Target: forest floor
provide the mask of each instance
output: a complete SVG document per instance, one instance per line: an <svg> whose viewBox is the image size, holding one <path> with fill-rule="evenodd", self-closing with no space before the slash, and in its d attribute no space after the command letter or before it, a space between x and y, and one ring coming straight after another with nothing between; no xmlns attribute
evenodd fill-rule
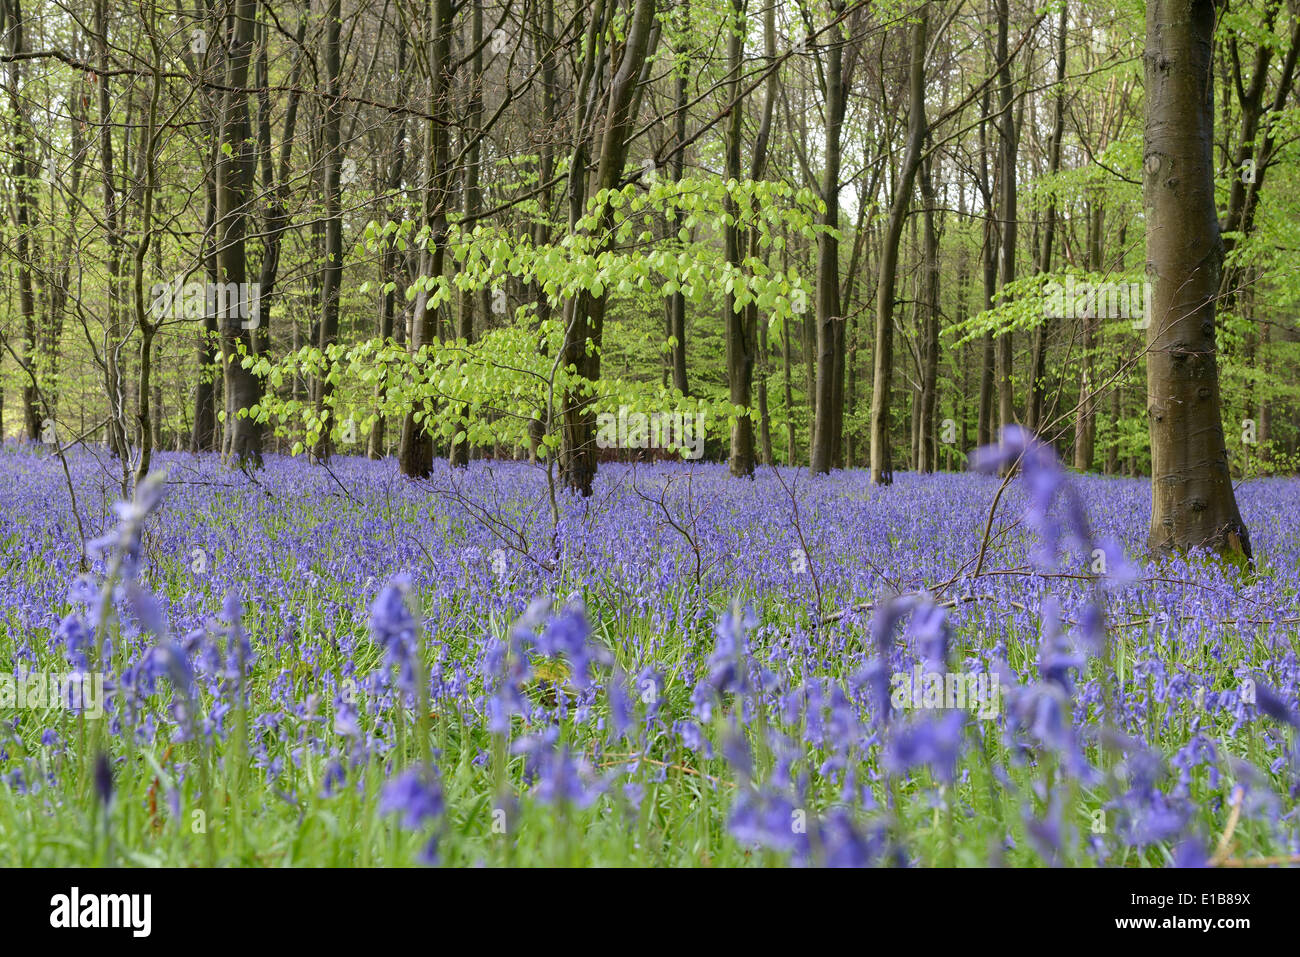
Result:
<svg viewBox="0 0 1300 957"><path fill-rule="evenodd" d="M111 463L82 452L69 460L87 563L61 465L40 448L7 444L0 456L0 861L12 865L746 864L1153 865L1258 861L1300 854L1295 808L1300 570L1300 481L1261 478L1237 491L1259 564L1252 574L1197 558L1150 565L1142 555L1150 507L1147 481L1046 472L1010 483L989 521L1001 479L969 473L901 474L890 488L871 488L864 473L761 469L753 481L730 479L722 465L603 465L589 500L560 494L553 513L544 470L524 464L479 462L411 483L390 463L337 457L328 469L275 455L251 478L209 456L159 455L167 480L121 508Z"/></svg>

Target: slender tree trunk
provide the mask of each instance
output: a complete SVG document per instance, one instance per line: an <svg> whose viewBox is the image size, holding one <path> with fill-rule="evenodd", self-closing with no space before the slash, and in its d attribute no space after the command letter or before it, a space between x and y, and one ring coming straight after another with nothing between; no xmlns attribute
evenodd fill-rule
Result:
<svg viewBox="0 0 1300 957"><path fill-rule="evenodd" d="M754 421L751 408L753 375L756 347L747 309L736 307L734 291L725 293L723 299L726 357L730 403L744 410L733 422L730 435L729 468L734 477L749 477L754 473ZM743 125L743 101L741 97L741 75L744 39L745 0L732 0L732 18L726 25L728 57L728 76L725 95L731 105L725 129L725 178L738 183L741 179L741 140ZM725 255L733 269L739 270L742 258L742 231L739 221L739 205L729 196L724 202L727 222L724 227Z"/></svg>
<svg viewBox="0 0 1300 957"><path fill-rule="evenodd" d="M155 20L153 8L147 8L145 25L150 47L151 84L143 140L140 146L144 180L141 192L140 238L136 245L133 276L133 308L136 324L141 334L137 388L137 438L140 453L133 480L138 488L150 472L156 435L153 408L152 365L157 321L150 321L144 283L145 264L154 235L154 201L158 188L157 166L159 102L162 90L162 50L154 31Z"/></svg>
<svg viewBox="0 0 1300 957"><path fill-rule="evenodd" d="M836 389L843 372L843 325L839 297L839 243L832 232L818 234L818 261L816 291L816 409L810 460L810 472L827 474L833 465L838 442L837 425L842 424L842 385ZM843 66L844 48L838 31L832 31L827 53L825 75L826 88L824 154L824 168L821 192L825 208L822 224L838 231L842 131L848 97ZM841 0L832 0L831 9L836 16L844 9Z"/></svg>
<svg viewBox="0 0 1300 957"><path fill-rule="evenodd" d="M937 467L934 434L938 370L939 335L940 285L938 238L935 225L935 210L936 198L932 178L932 161L928 156L921 167L921 190L925 207L923 214L923 268L922 272L923 294L919 309L922 319L922 340L921 397L918 428L918 470L923 473L933 473Z"/></svg>
<svg viewBox="0 0 1300 957"><path fill-rule="evenodd" d="M479 136L483 113L483 60L482 56L483 34L483 0L472 0L471 8L469 48L471 53L468 101L465 135L474 139L467 149L463 177L462 211L467 219L471 220L480 213L482 207L481 172L481 147ZM467 343L474 342L474 315L477 310L485 319L490 309L487 289L474 290L467 289L459 291L456 336ZM457 467L466 467L469 461L469 441L452 442L448 464ZM462 415L466 417L464 428L468 430L468 409L462 406Z"/></svg>
<svg viewBox="0 0 1300 957"><path fill-rule="evenodd" d="M882 244L879 264L875 335L875 357L871 409L871 451L870 482L875 485L892 484L892 466L889 435L890 395L893 371L893 315L900 241L904 223L911 204L914 184L928 127L925 111L925 56L927 44L929 4L923 6L911 29L908 129L906 146L898 185Z"/></svg>
<svg viewBox="0 0 1300 957"><path fill-rule="evenodd" d="M1113 375L1111 389L1111 415L1109 437L1106 453L1105 474L1112 475L1118 473L1119 461L1119 424L1121 420L1123 394L1121 373L1123 359L1117 355L1113 360Z"/></svg>
<svg viewBox="0 0 1300 957"><path fill-rule="evenodd" d="M786 464L791 466L797 459L797 432L794 419L793 408L792 373L792 356L790 326L791 320L787 317L781 324L784 398L787 439Z"/></svg>
<svg viewBox="0 0 1300 957"><path fill-rule="evenodd" d="M764 47L765 65L771 71L766 81L758 131L753 146L750 169L750 179L757 182L766 175L773 116L777 92L778 72L775 68L776 50L775 3L766 3L764 11ZM746 324L752 336L757 331L758 380L757 385L757 397L760 433L760 458L762 464L771 465L774 461L772 446L767 387L769 349L767 324L760 318L757 302L751 302L746 308ZM749 254L753 259L760 256L759 230L754 229L749 232Z"/></svg>
<svg viewBox="0 0 1300 957"><path fill-rule="evenodd" d="M816 325L814 317L804 313L805 317L801 323L801 340L804 356L806 407L807 405L807 436L810 460L812 454L817 408L816 369L815 343L816 339Z"/></svg>
<svg viewBox="0 0 1300 957"><path fill-rule="evenodd" d="M1018 227L1016 160L1018 149L1018 131L1012 109L1013 101L1008 46L1009 0L997 0L997 58L999 63L1000 139L1000 175L1001 199L998 205L998 213L1002 222L999 270L999 285L1004 287L1014 280ZM1003 429L1015 422L1013 382L1013 334L1008 330L996 337L996 368L999 423Z"/></svg>
<svg viewBox="0 0 1300 957"><path fill-rule="evenodd" d="M432 0L429 36L430 85L429 110L431 118L426 124L425 155L424 224L429 232L420 262L420 271L427 280L442 277L445 253L450 185L448 123L451 70L451 37L454 9L451 0ZM410 477L422 477L431 473L434 454L433 441L424 419L416 420L416 408L404 416L399 451L399 462L402 473ZM416 297L408 348L414 356L438 337L438 315L430 303L427 290L421 290Z"/></svg>
<svg viewBox="0 0 1300 957"><path fill-rule="evenodd" d="M334 445L332 433L340 424L332 406L331 361L328 356L339 336L339 299L343 268L341 194L342 149L340 140L341 108L339 97L341 90L342 60L340 47L341 27L341 0L328 0L325 15L325 64L327 92L324 102L323 143L324 147L325 257L321 267L321 304L318 347L326 357L321 375L315 386L314 400L318 417L328 415L314 450L315 457L322 462L330 458Z"/></svg>
<svg viewBox="0 0 1300 957"><path fill-rule="evenodd" d="M255 334L246 316L249 304L245 237L251 199L256 149L250 134L247 86L255 34L256 0L235 0L230 33L222 113L222 152L217 165L217 234L220 238L217 260L220 284L225 286L218 299L223 368L225 373L227 450L230 457L247 466L261 467L262 426L242 413L258 403L262 396L261 380L241 363L244 357L256 353Z"/></svg>
<svg viewBox="0 0 1300 957"><path fill-rule="evenodd" d="M999 230L995 214L993 186L990 180L988 157L990 151L987 119L982 119L979 125L980 171L979 185L984 205L984 224L981 254L982 287L983 293L982 307L985 312L992 308L997 278L997 253ZM980 355L980 374L977 419L977 444L982 447L990 444L993 438L995 369L996 349L992 333L984 333ZM990 100L987 89L982 99L981 117L988 117Z"/></svg>
<svg viewBox="0 0 1300 957"><path fill-rule="evenodd" d="M1095 312L1098 304L1095 300L1081 318L1083 341L1081 361L1082 367L1079 404L1077 414L1074 468L1082 473L1091 469L1095 451L1097 371L1097 349L1098 319ZM1100 204L1092 203L1088 211L1088 265L1091 272L1101 270L1101 255L1104 218Z"/></svg>
<svg viewBox="0 0 1300 957"><path fill-rule="evenodd" d="M17 263L20 312L22 319L24 349L21 360L27 376L22 392L25 430L27 438L34 441L42 435L42 420L35 381L38 374L37 351L36 302L32 275L35 243L31 240L37 230L35 201L30 186L34 170L31 158L34 141L20 90L24 77L25 32L26 24L19 0L7 0L4 21L12 57L8 65L14 132L12 173L14 194L15 248Z"/></svg>
<svg viewBox="0 0 1300 957"><path fill-rule="evenodd" d="M104 192L106 242L108 247L107 314L104 359L105 386L109 401L108 445L123 463L127 461L129 454L125 413L125 383L119 367L119 352L121 335L122 255L121 215L115 182L116 174L112 132L114 128L113 109L109 91L108 18L106 3L101 0L96 7L98 53L102 71L98 78L101 158Z"/></svg>
<svg viewBox="0 0 1300 957"><path fill-rule="evenodd" d="M621 59L608 87L605 125L591 195L613 188L622 175L634 118L632 111L634 96L647 55L655 16L655 0L635 0ZM596 469L594 438L595 421L588 398L576 389L567 389L562 399L562 474L566 487L590 496ZM607 295L582 292L570 304L561 361L574 368L588 381L596 381L600 372L600 352ZM598 234L608 237L612 231L613 209L607 204L599 215ZM581 177L586 161L571 165L571 178ZM572 203L582 191L571 194ZM606 248L610 240L600 244Z"/></svg>
<svg viewBox="0 0 1300 957"><path fill-rule="evenodd" d="M286 103L278 160L273 162L271 144L271 104L269 92L268 39L267 29L263 24L260 28L260 46L257 69L258 105L258 146L264 191L269 196L262 227L264 248L258 280L255 340L258 352L264 354L271 349L270 318L272 301L278 280L283 237L291 223L287 207L290 185L289 181L300 100L299 92L304 56L301 49L295 53L290 73L291 90ZM306 37L307 20L305 16L299 22L295 41L301 45Z"/></svg>
<svg viewBox="0 0 1300 957"><path fill-rule="evenodd" d="M202 323L198 336L196 355L199 377L195 387L194 414L189 449L194 453L218 450L219 434L216 419L219 386L221 382L220 341L216 315L205 306ZM211 234L216 218L215 163L208 177L208 210L205 235ZM210 242L203 257L205 280L214 287L217 280L216 257L216 242Z"/></svg>
<svg viewBox="0 0 1300 957"><path fill-rule="evenodd" d="M1057 28L1056 73L1057 87L1053 101L1053 126L1048 149L1048 174L1053 177L1059 172L1064 125L1064 116L1068 18L1069 7L1062 4ZM1027 425L1035 434L1044 428L1046 377L1046 353L1052 326L1050 317L1044 316L1033 332L1031 351L1031 379L1027 415ZM1056 224L1057 208L1054 197L1049 203L1046 211L1037 270L1041 273L1050 273Z"/></svg>
<svg viewBox="0 0 1300 957"><path fill-rule="evenodd" d="M398 251L394 243L386 243L381 260L381 276L382 280L379 325L379 337L385 344L394 339L398 281ZM393 155L386 181L386 194L389 199L391 216L396 222L402 219L402 205L394 200L400 190L405 164L405 142L407 131L405 116L399 119L394 136ZM376 460L384 457L386 446L387 422L385 416L379 415L373 424L367 450L368 457ZM406 81L406 35L403 31L398 38L397 73L402 82ZM386 288L391 281L393 288Z"/></svg>
<svg viewBox="0 0 1300 957"><path fill-rule="evenodd" d="M1261 462L1268 462L1271 457L1271 436L1272 407L1266 390L1260 397L1258 408L1258 449ZM1269 323L1265 323L1260 332L1260 372L1262 381L1268 382L1272 373L1270 358L1271 327Z"/></svg>
<svg viewBox="0 0 1300 957"><path fill-rule="evenodd" d="M683 146L686 140L688 103L687 82L691 71L687 40L690 20L690 0L682 0L680 29L683 40L676 57L674 84L674 135L676 144L671 163L671 176L674 183L680 183L684 176L685 164L685 150ZM686 302L684 294L677 290L667 302L668 333L674 342L670 356L673 387L685 395L689 395L689 388L686 355Z"/></svg>

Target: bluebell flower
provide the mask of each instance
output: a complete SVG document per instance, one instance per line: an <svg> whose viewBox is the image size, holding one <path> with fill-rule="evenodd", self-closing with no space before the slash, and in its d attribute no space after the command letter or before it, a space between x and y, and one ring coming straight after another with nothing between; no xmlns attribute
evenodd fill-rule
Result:
<svg viewBox="0 0 1300 957"><path fill-rule="evenodd" d="M723 737L722 752L724 757L730 766L743 778L748 779L753 774L753 760L748 740L743 730L733 723Z"/></svg>
<svg viewBox="0 0 1300 957"><path fill-rule="evenodd" d="M145 521L161 505L165 491L165 473L155 471L150 473L136 488L132 501L114 502L113 509L119 520L117 527L109 532L86 543L85 550L88 558L97 559L112 554L117 560L124 581L133 581L137 578L141 548L141 540Z"/></svg>
<svg viewBox="0 0 1300 957"><path fill-rule="evenodd" d="M787 796L771 788L742 787L738 789L728 821L728 828L735 839L743 844L766 848L781 852L794 852L806 857L808 837L805 830L798 827L798 810Z"/></svg>
<svg viewBox="0 0 1300 957"><path fill-rule="evenodd" d="M70 613L63 620L58 629L57 635L64 645L66 654L73 667L82 671L90 671L89 653L93 651L95 638L93 630L79 614Z"/></svg>
<svg viewBox="0 0 1300 957"><path fill-rule="evenodd" d="M128 582L124 589L128 608L139 627L145 631L159 638L165 637L167 633L167 619L161 603L153 593L134 582Z"/></svg>
<svg viewBox="0 0 1300 957"><path fill-rule="evenodd" d="M223 604L222 616L227 622L226 635L227 643L224 676L233 683L238 692L243 690L245 679L253 662L253 654L249 637L242 624L243 612L243 604L239 594L234 588L227 592Z"/></svg>
<svg viewBox="0 0 1300 957"><path fill-rule="evenodd" d="M707 757L712 757L712 748L708 740L694 722L686 720L680 720L673 723L673 730L681 740L683 745L690 750L701 752Z"/></svg>
<svg viewBox="0 0 1300 957"><path fill-rule="evenodd" d="M420 829L424 824L440 817L444 809L443 797L436 770L430 765L410 767L384 785L378 808L381 814L401 814L401 825L408 830Z"/></svg>
<svg viewBox="0 0 1300 957"><path fill-rule="evenodd" d="M1067 697L1074 695L1074 684L1070 671L1082 671L1085 665L1084 659L1071 651L1060 628L1059 605L1054 596L1044 600L1042 608L1043 629L1040 647L1039 672L1043 680L1058 686Z"/></svg>
<svg viewBox="0 0 1300 957"><path fill-rule="evenodd" d="M942 717L925 716L896 727L885 752L885 765L893 774L903 774L917 767L928 767L940 782L947 784L953 781L963 738L967 715L961 710L953 709L944 713Z"/></svg>
<svg viewBox="0 0 1300 957"><path fill-rule="evenodd" d="M829 813L825 822L819 829L819 841L824 865L833 868L863 868L873 866L883 855L887 843L884 829L878 826L865 835L855 826L850 812L842 808L836 808Z"/></svg>
<svg viewBox="0 0 1300 957"><path fill-rule="evenodd" d="M154 647L146 657L152 675L156 677L167 676L172 682L174 687L182 694L189 695L194 689L194 674L187 654L182 648L173 643L168 642Z"/></svg>
<svg viewBox="0 0 1300 957"><path fill-rule="evenodd" d="M1183 839L1174 851L1173 866L1179 868L1203 868L1209 866L1209 857L1204 844L1199 838L1190 836Z"/></svg>
<svg viewBox="0 0 1300 957"><path fill-rule="evenodd" d="M895 630L899 622L915 609L930 603L928 597L917 595L904 595L888 599L879 605L873 615L871 623L871 632L873 643L879 655L887 656L893 645Z"/></svg>
<svg viewBox="0 0 1300 957"><path fill-rule="evenodd" d="M1261 682L1256 682L1256 704L1261 713L1280 723L1288 725L1293 728L1300 728L1300 723L1295 712L1280 695L1267 685Z"/></svg>
<svg viewBox="0 0 1300 957"><path fill-rule="evenodd" d="M921 602L914 611L910 623L910 630L916 642L917 649L922 658L939 670L946 668L950 636L950 630L947 618L947 610L941 606L932 602Z"/></svg>
<svg viewBox="0 0 1300 957"><path fill-rule="evenodd" d="M561 656L570 663L572 685L579 690L587 688L591 682L591 664L607 664L609 660L605 650L590 640L591 628L582 605L580 601L571 601L563 610L548 621L536 639L535 647L538 653L550 657Z"/></svg>
<svg viewBox="0 0 1300 957"><path fill-rule="evenodd" d="M113 790L113 780L111 762L105 753L101 752L96 755L94 764L93 777L95 793L102 805L107 808L112 798Z"/></svg>
<svg viewBox="0 0 1300 957"><path fill-rule="evenodd" d="M526 737L515 742L511 751L526 755L525 772L528 779L534 782L533 796L543 804L567 804L582 809L589 807L600 795L601 787L594 777L589 763L582 757L575 758L566 746L556 747L558 739L558 728L552 726L543 733Z"/></svg>
<svg viewBox="0 0 1300 957"><path fill-rule="evenodd" d="M1009 425L1002 428L998 443L977 449L970 454L969 463L974 472L994 473L1019 465L1021 481L1029 497L1027 519L1039 536L1040 544L1035 553L1041 564L1053 565L1061 536L1061 525L1049 512L1059 493L1064 496L1067 516L1075 539L1081 543L1091 543L1091 534L1084 509L1077 494L1066 482L1066 474L1053 449L1021 426Z"/></svg>
<svg viewBox="0 0 1300 957"><path fill-rule="evenodd" d="M623 740L634 723L635 717L634 697L626 686L627 677L617 666L606 685L612 736L612 740L617 741Z"/></svg>
<svg viewBox="0 0 1300 957"><path fill-rule="evenodd" d="M380 592L371 607L370 624L371 638L384 650L386 663L397 671L397 688L408 694L415 694L417 690L415 671L417 648L417 624L407 605L406 597L410 586L409 576L400 575L388 583Z"/></svg>
<svg viewBox="0 0 1300 957"><path fill-rule="evenodd" d="M1062 805L1058 796L1052 795L1045 816L1041 818L1035 817L1027 807L1025 811L1025 826L1030 843L1041 858L1050 863L1056 863L1062 853L1065 826Z"/></svg>
<svg viewBox="0 0 1300 957"><path fill-rule="evenodd" d="M749 607L742 609L735 604L722 616L715 628L715 647L707 662L708 672L708 685L718 693L743 693L747 688L747 666L748 656L747 633L756 626L757 620Z"/></svg>

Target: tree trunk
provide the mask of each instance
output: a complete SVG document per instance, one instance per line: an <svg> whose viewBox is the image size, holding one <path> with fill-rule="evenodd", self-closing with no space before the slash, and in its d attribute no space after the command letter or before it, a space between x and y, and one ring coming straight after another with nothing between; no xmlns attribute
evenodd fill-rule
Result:
<svg viewBox="0 0 1300 957"><path fill-rule="evenodd" d="M899 182L881 248L878 278L875 337L875 357L871 408L871 449L870 482L875 485L892 484L892 460L889 435L890 395L893 370L893 314L900 240L905 219L911 204L914 182L920 162L928 124L925 113L925 60L929 11L928 4L922 8L911 30L908 135Z"/></svg>
<svg viewBox="0 0 1300 957"><path fill-rule="evenodd" d="M1017 195L1016 158L1018 150L1018 131L1012 109L1011 73L1008 50L1008 15L1009 0L997 0L997 58L999 63L1000 139L1000 177L1001 199L998 205L998 215L1002 222L1000 247L999 286L1004 287L1014 280L1017 239ZM1013 334L1007 331L996 337L996 369L999 425L1004 429L1015 422L1013 382Z"/></svg>
<svg viewBox="0 0 1300 957"><path fill-rule="evenodd" d="M935 194L932 178L932 161L927 157L921 167L921 190L925 206L923 213L923 267L922 274L923 294L918 308L922 319L921 336L922 350L921 381L921 397L918 428L918 471L929 474L937 469L934 435L939 343L940 277L938 253L938 239L935 226Z"/></svg>
<svg viewBox="0 0 1300 957"><path fill-rule="evenodd" d="M394 242L385 243L381 261L381 295L378 337L385 343L394 340L398 282L398 251ZM400 223L403 206L395 200L401 185L405 164L405 143L407 127L404 115L398 121L394 136L393 155L386 180L386 189L391 217ZM383 458L386 448L387 420L381 415L375 419L368 441L367 456L376 460ZM398 31L397 73L400 82L406 82L406 33ZM389 282L394 283L394 289L386 288Z"/></svg>
<svg viewBox="0 0 1300 957"><path fill-rule="evenodd" d="M982 287L983 293L982 308L986 312L992 308L997 278L997 248L999 231L994 209L993 185L990 180L988 157L990 151L987 120L981 119L979 124L980 172L978 183L984 205L984 224L981 254ZM996 350L992 333L986 332L982 338L977 425L977 444L982 447L991 444L993 437L995 369ZM987 88L982 99L981 116L988 117L990 100Z"/></svg>
<svg viewBox="0 0 1300 957"><path fill-rule="evenodd" d="M842 425L842 385L837 389L837 382L842 382L844 336L839 297L839 243L830 231L818 234L818 261L816 291L816 406L809 470L814 474L829 473L839 441L837 426ZM842 131L848 96L843 68L844 46L835 30L827 49L824 155L825 164L821 192L825 208L822 224L838 231ZM836 16L843 10L843 3L832 1L831 10Z"/></svg>
<svg viewBox="0 0 1300 957"><path fill-rule="evenodd" d="M36 306L33 279L33 235L39 232L36 220L36 203L31 193L31 178L34 172L31 156L34 140L20 91L24 78L22 58L25 53L25 23L19 0L11 0L6 9L5 25L12 57L9 62L9 83L14 132L12 175L14 194L15 247L17 263L20 312L22 319L24 349L20 361L27 376L22 392L26 438L34 441L42 435L42 415L39 411L37 351Z"/></svg>
<svg viewBox="0 0 1300 957"><path fill-rule="evenodd" d="M468 103L464 135L473 139L465 152L465 164L463 174L462 212L471 224L482 208L480 127L483 114L483 56L483 0L473 0L471 8L470 35L469 48L471 52ZM487 289L465 289L459 291L456 336L468 343L474 342L474 316L476 311L486 320L490 308ZM466 467L469 461L469 443L467 438L461 442L453 441L449 456L449 464L455 467ZM465 430L469 428L468 409L462 406L461 413Z"/></svg>
<svg viewBox="0 0 1300 957"><path fill-rule="evenodd" d="M1147 272L1154 278L1153 302L1147 336L1148 411L1152 460L1152 511L1148 545L1154 552L1182 552L1201 545L1224 554L1251 557L1249 537L1237 507L1228 465L1221 416L1215 329L1215 300L1221 277L1223 250L1216 215L1214 186L1212 57L1216 9L1215 0L1148 0L1145 63L1146 125L1144 151L1144 203L1147 221Z"/></svg>
<svg viewBox="0 0 1300 957"><path fill-rule="evenodd" d="M246 86L255 36L256 0L236 0L230 35L222 114L222 149L217 168L217 233L221 243L217 253L218 281L225 289L217 296L225 383L227 448L229 456L244 466L261 467L261 426L251 418L239 414L262 400L261 380L250 370L243 368L242 359L257 352L252 324L245 321L249 297L247 293L246 224L251 202L256 147L251 138Z"/></svg>
<svg viewBox="0 0 1300 957"><path fill-rule="evenodd" d="M197 453L217 450L220 444L216 418L218 387L220 380L220 340L216 316L205 304L202 326L198 333L197 354L198 377L194 397L194 414L190 442L190 451ZM216 222L216 149L212 153L213 158L206 175L207 209L204 236L213 236ZM208 239L203 253L204 273L207 282L214 287L217 280L216 243Z"/></svg>
<svg viewBox="0 0 1300 957"><path fill-rule="evenodd" d="M1074 456L1074 468L1080 472L1087 472L1092 466L1095 450L1095 425L1097 378L1097 343L1099 323L1096 313L1099 303L1094 296L1094 301L1081 318L1083 338L1081 361L1080 396L1077 414ZM1100 204L1093 203L1088 206L1087 244L1088 268L1094 272L1101 270L1101 256L1104 219Z"/></svg>
<svg viewBox="0 0 1300 957"><path fill-rule="evenodd" d="M683 39L681 48L677 52L674 87L674 134L676 146L671 160L671 176L674 183L680 183L684 176L688 102L687 79L691 71L686 39L689 35L690 11L690 0L682 0L680 28ZM672 385L684 395L690 394L687 374L685 317L686 313L685 295L678 290L669 299L667 306L668 333L674 343L670 354Z"/></svg>
<svg viewBox="0 0 1300 957"><path fill-rule="evenodd" d="M608 88L605 125L591 195L615 187L622 174L634 118L631 108L642 68L646 60L655 16L655 0L636 0L621 60ZM566 487L590 496L596 469L594 434L595 420L587 397L578 389L567 389L562 398L562 477ZM561 360L590 382L600 378L600 351L607 292L597 296L585 291L570 301ZM600 214L598 234L611 237L614 214L608 203ZM586 161L571 164L570 179L582 177ZM608 238L593 251L597 254L607 249L613 238ZM571 192L571 204L577 201L579 192Z"/></svg>
<svg viewBox="0 0 1300 957"><path fill-rule="evenodd" d="M432 0L429 35L430 117L426 124L425 153L424 224L429 232L420 260L420 272L426 280L442 277L446 243L448 203L451 184L448 125L451 60L450 44L454 11L452 0ZM404 417L399 448L399 463L402 473L409 477L426 477L432 470L434 449L426 418L416 419L416 412L428 413L428 409L410 409ZM438 314L430 305L428 289L422 289L416 296L408 347L414 356L438 336Z"/></svg>
<svg viewBox="0 0 1300 957"><path fill-rule="evenodd" d="M736 307L734 290L723 296L727 372L730 403L744 410L731 425L729 464L731 476L748 477L754 473L754 420L751 408L756 343L748 309ZM743 105L741 90L745 7L744 0L732 0L732 19L726 23L728 58L728 78L724 93L731 106L725 129L725 179L738 184L742 177L741 160ZM724 242L727 261L737 271L741 266L742 231L739 221L739 206L729 195L724 202L726 221L724 228Z"/></svg>
<svg viewBox="0 0 1300 957"><path fill-rule="evenodd" d="M153 220L154 202L158 187L157 167L159 102L162 90L161 72L163 68L161 47L155 38L153 10L146 14L146 30L149 37L152 73L144 134L140 149L144 183L141 191L140 238L136 245L133 276L133 310L136 324L141 334L137 388L137 440L139 444L139 457L133 479L137 489L149 474L156 437L154 416L152 379L153 343L159 320L150 321L144 286L145 262L154 238L155 226Z"/></svg>
<svg viewBox="0 0 1300 957"><path fill-rule="evenodd" d="M327 92L323 102L324 114L322 127L324 151L325 256L321 266L321 302L318 347L325 358L320 379L316 382L314 400L318 417L329 413L313 452L318 461L328 461L334 446L332 433L339 425L336 413L332 407L331 361L328 357L329 350L337 342L339 333L339 299L343 267L342 256L341 181L342 152L340 140L341 110L340 102L342 63L340 46L341 26L341 0L328 0L325 16L325 65Z"/></svg>
<svg viewBox="0 0 1300 957"><path fill-rule="evenodd" d="M1031 351L1031 379L1027 415L1027 428L1036 433L1043 429L1046 403L1046 352L1052 326L1051 317L1044 316L1033 332ZM1048 151L1048 172L1051 177L1059 172L1064 125L1065 82L1067 63L1068 6L1063 4L1059 15L1056 58L1056 94L1053 101L1053 125ZM1038 273L1050 273L1057 211L1054 197L1049 203L1046 211L1038 264Z"/></svg>
<svg viewBox="0 0 1300 957"><path fill-rule="evenodd" d="M765 177L777 89L778 72L775 68L776 52L775 4L768 3L764 12L764 48L765 64L770 72L766 81L758 131L752 149L750 175L752 182ZM757 302L751 302L746 309L746 322L751 331L757 333L757 350L758 364L757 399L759 419L759 454L762 465L770 465L774 463L767 389L768 362L770 357L767 325L760 318ZM759 231L755 229L749 233L749 255L754 258L760 257Z"/></svg>

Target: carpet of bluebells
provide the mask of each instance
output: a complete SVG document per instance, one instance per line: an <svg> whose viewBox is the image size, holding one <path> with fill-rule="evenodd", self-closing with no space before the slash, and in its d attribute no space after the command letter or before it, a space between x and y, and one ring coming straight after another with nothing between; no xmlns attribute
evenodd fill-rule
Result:
<svg viewBox="0 0 1300 957"><path fill-rule="evenodd" d="M1300 600L1300 481L1252 479L1237 490L1257 560L1254 570L1197 556L1150 564L1143 551L1150 509L1147 481L1072 475L1025 435L973 457L971 472L899 476L891 488L871 488L864 473L761 469L753 481L729 479L724 465L603 465L590 499L550 492L544 467L482 461L412 483L391 463L337 457L327 466L272 456L256 474L224 467L215 456L159 455L155 475L125 502L112 460L82 450L63 466L41 447L0 447L0 673L104 673L108 700L101 720L75 707L0 707L0 863L7 865L1017 865L1146 866L1260 863L1300 855L1296 745ZM997 678L997 715L896 700L893 680L917 670ZM1020 467L1006 484L997 470L1019 455Z"/></svg>

